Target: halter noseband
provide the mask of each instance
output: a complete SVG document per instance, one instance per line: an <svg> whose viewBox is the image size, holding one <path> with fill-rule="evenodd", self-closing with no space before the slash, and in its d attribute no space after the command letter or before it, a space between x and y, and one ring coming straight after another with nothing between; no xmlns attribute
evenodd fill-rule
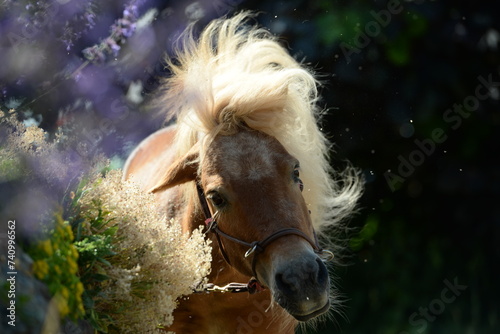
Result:
<svg viewBox="0 0 500 334"><path fill-rule="evenodd" d="M257 255L265 250L266 247L279 238L289 235L294 235L304 238L313 248L315 253L319 255L324 262L331 260L334 256L331 251L320 248L315 230L314 233L314 241L310 238L301 230L294 228L284 228L277 231L260 241L254 241L250 243L231 236L220 230L216 218L217 213L212 216L203 189L199 182L196 182L197 191L201 206L205 216L205 224L207 227L207 232L211 232L215 233L219 248L223 257L228 264L231 264L222 242L221 237L225 238L236 243L249 247L244 255L245 259L253 254L252 263L252 272L255 278L250 281L258 283L256 270Z"/></svg>

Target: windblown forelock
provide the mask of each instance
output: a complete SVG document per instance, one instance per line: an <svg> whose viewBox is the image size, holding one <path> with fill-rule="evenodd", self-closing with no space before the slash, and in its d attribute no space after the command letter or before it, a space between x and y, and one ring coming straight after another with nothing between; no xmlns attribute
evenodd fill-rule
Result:
<svg viewBox="0 0 500 334"><path fill-rule="evenodd" d="M317 125L320 114L317 108L317 82L310 71L293 59L269 32L263 29L247 26L246 21L253 15L243 12L228 20L216 20L207 26L199 38L195 38L191 28L183 35L182 51L177 52L177 61L166 59L174 75L164 83L165 93L160 101L170 118L177 118L178 127L176 145L179 149L178 155L183 155L197 142L201 140L206 144L200 146L202 160L207 146L219 135L232 135L244 126L263 132L277 139L289 153L301 162L301 174L305 187L303 195L308 207L312 212L313 223L318 233L339 222L351 213L361 192L361 182L355 171L349 167L335 182L331 175L332 171L327 158L331 146ZM244 171L251 177L262 175L263 170L254 167ZM261 150L263 155L269 154L265 150ZM236 148L229 146L230 152Z"/></svg>

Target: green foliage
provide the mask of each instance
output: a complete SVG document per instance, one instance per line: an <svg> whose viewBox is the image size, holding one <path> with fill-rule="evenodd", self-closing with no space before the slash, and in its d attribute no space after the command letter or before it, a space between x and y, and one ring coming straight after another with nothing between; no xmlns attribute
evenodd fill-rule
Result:
<svg viewBox="0 0 500 334"><path fill-rule="evenodd" d="M93 210L82 210L77 202L83 193L87 181L82 181L75 193L71 192L71 202L68 210L74 215L65 222L60 212L55 215L54 228L47 232L44 238L28 249L28 254L34 259L33 270L34 276L46 284L56 302L61 318L67 317L72 320L86 319L97 332L108 333L114 321L110 315L96 308L96 300L103 297L102 292L102 286L109 278L106 272L111 266L109 258L117 254L113 250L113 239L119 227L112 224L115 219L110 217L110 212L102 209L100 201L96 200L93 203Z"/></svg>
<svg viewBox="0 0 500 334"><path fill-rule="evenodd" d="M60 213L56 213L54 217L54 226L51 230L47 232L44 238L28 249L28 253L34 261L33 266L33 273L36 277L47 285L54 299L61 317L68 317L73 320L77 320L83 316L84 312L82 296L83 290L83 285L78 275L78 268L77 263L78 257L78 253L77 249L73 243L74 238L72 229L68 222L64 221Z"/></svg>
<svg viewBox="0 0 500 334"><path fill-rule="evenodd" d="M331 45L335 43L344 42L351 44L355 44L355 40L359 33L359 31L363 29L366 23L373 19L369 15L369 9L361 3L353 3L352 6L340 7L335 6L331 1L322 1L319 5L321 11L315 19L315 21L319 29L319 40L325 45Z"/></svg>
<svg viewBox="0 0 500 334"><path fill-rule="evenodd" d="M401 29L393 38L388 40L385 44L385 52L389 60L396 66L400 66L407 65L411 59L412 47L415 43L415 39L419 38L426 32L428 24L427 20L416 12L408 12L404 17L403 23L405 24L405 29Z"/></svg>
<svg viewBox="0 0 500 334"><path fill-rule="evenodd" d="M368 242L373 239L374 236L378 229L379 219L377 215L373 214L367 217L364 225L357 235L352 237L349 242L350 248L354 251L358 251L362 249L366 242Z"/></svg>
<svg viewBox="0 0 500 334"><path fill-rule="evenodd" d="M19 157L5 157L2 151L4 150L0 146L0 156L2 159L0 162L0 181L4 182L6 181L15 180L19 178L23 175L23 167Z"/></svg>
<svg viewBox="0 0 500 334"><path fill-rule="evenodd" d="M403 4L399 5L396 13L390 13L386 6L374 7L372 3L367 1L353 2L343 7L331 1L323 1L318 4L319 13L314 20L318 30L318 41L328 47L338 44L345 43L359 52L370 44L375 48L384 53L392 64L398 67L406 65L410 62L415 41L423 36L428 30L428 20L417 11L404 8ZM376 18L383 11L384 20L382 23ZM397 25L401 28L393 28Z"/></svg>
<svg viewBox="0 0 500 334"><path fill-rule="evenodd" d="M83 295L83 301L86 312L85 318L98 332L108 333L108 328L113 325L113 320L111 316L105 312L96 309L96 299L102 298L102 286L106 281L110 279L106 271L111 265L108 259L116 254L113 250L113 239L119 227L113 224L114 219L110 217L110 212L102 209L102 203L96 199L93 203L96 209L94 215L89 211L80 212L80 208L77 206L78 200L82 193L82 184L74 199L74 204L78 209L79 215L74 219L74 223L76 232L75 245L80 255L78 263L80 270L81 280L85 288Z"/></svg>
<svg viewBox="0 0 500 334"><path fill-rule="evenodd" d="M359 11L349 8L340 11L338 10L326 11L315 20L321 32L319 36L320 40L326 45L330 45L342 41L352 44L359 33L360 27L363 27L362 22L366 21L367 17L364 15L365 11Z"/></svg>

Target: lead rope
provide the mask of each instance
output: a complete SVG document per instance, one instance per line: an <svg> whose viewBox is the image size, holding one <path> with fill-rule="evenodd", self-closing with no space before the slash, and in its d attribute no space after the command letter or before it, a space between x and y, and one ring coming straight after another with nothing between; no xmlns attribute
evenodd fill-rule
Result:
<svg viewBox="0 0 500 334"><path fill-rule="evenodd" d="M195 290L194 293L211 292L222 292L222 293L226 292L235 293L248 292L249 294L253 294L257 292L263 291L264 289L256 279L252 278L248 283L237 283L233 282L228 284L224 286L219 286L212 283L208 283L200 290Z"/></svg>

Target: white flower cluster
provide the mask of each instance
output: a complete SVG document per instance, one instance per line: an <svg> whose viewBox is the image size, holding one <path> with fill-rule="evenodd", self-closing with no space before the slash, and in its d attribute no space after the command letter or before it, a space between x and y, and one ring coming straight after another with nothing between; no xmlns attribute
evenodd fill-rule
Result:
<svg viewBox="0 0 500 334"><path fill-rule="evenodd" d="M159 325L168 326L173 322L172 313L176 306L177 298L192 293L193 288L204 282L210 270L211 248L199 229L190 236L183 234L179 223L160 215L155 205L154 195L142 192L138 186L130 182L122 182L122 171L116 170L109 172L105 177L99 178L86 187L80 201L82 209L97 210L95 203L99 201L101 209L108 211L118 229L114 239L114 250L117 254L110 259L112 267L106 274L111 277L103 291L103 299L97 301L97 308L106 308L112 305L120 305L121 311L112 315L121 333L156 333Z"/></svg>

